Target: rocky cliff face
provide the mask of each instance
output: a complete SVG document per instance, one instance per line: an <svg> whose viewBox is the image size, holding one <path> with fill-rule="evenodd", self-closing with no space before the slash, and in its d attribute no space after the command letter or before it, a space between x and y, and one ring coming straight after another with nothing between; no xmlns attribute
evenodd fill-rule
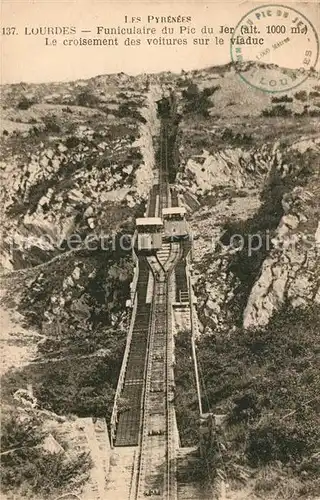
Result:
<svg viewBox="0 0 320 500"><path fill-rule="evenodd" d="M320 302L320 268L319 264L320 236L320 227L319 186L314 178L308 188L296 187L283 198L284 215L281 219L280 223L271 242L272 248L269 254L263 263L260 276L254 285L244 312L243 323L246 328L253 326L263 325L267 324L272 314L287 302L294 307L309 305Z"/></svg>
<svg viewBox="0 0 320 500"><path fill-rule="evenodd" d="M319 181L316 160L313 156L309 161L315 161L301 186L299 182L302 167L299 163L289 166L285 159L290 156L290 152L281 150L278 143L271 148L263 147L261 151L234 152L226 168L224 151L211 157L196 168L196 174L183 183L191 183L193 191L205 204L193 214L192 221L193 229L198 238L194 243L195 265L198 275L197 286L205 331L210 331L233 328L235 318L232 311L243 283L247 281L246 301L239 310L245 328L266 324L272 315L287 302L294 306L310 304L319 301ZM289 184L283 195L274 192L275 214L269 211L269 220L257 218L257 214L262 213L266 200L260 199L265 186L277 171L284 185ZM318 152L318 142L313 140L303 154ZM244 158L250 158L251 175L243 168ZM251 264L255 262L260 253L259 264L252 275ZM241 267L241 254L245 263L240 276L234 267ZM189 159L185 171L185 177L189 175ZM232 173L228 182L227 170ZM221 168L221 157L224 161ZM276 208L279 201L281 206Z"/></svg>
<svg viewBox="0 0 320 500"><path fill-rule="evenodd" d="M180 126L180 170L177 177L181 194L188 209L194 234L194 271L203 331L217 333L241 324L247 327L266 324L275 311L287 302L293 305L306 305L318 300L318 247L316 243L319 212L317 200L319 191L319 139L317 121L309 110L315 106L318 93L317 78L311 78L305 88L278 98L259 96L253 90L251 105L247 101L247 88L242 96L237 94L238 88L231 68L229 73L194 73L191 85L187 75L179 82L182 118ZM228 104L227 95L239 95L237 101ZM280 104L290 110L281 116ZM228 109L221 109L222 101ZM255 112L249 107L255 103ZM195 81L198 85L198 91L194 86Z"/></svg>
<svg viewBox="0 0 320 500"><path fill-rule="evenodd" d="M194 233L199 238L194 241L195 276L199 275L197 287L205 329L230 328L242 317L245 327L257 322L264 323L285 300L290 299L294 303L308 302L314 290L307 286L307 277L302 278L303 269L312 274L317 265L315 248L297 245L284 251L282 240L290 235L294 239L304 238L307 226L315 235L317 211L310 207L316 204L318 179L315 173L306 172L306 179L301 183L309 153L313 152L314 168L319 148L314 111L318 103L319 86L316 73L298 90L276 99L244 85L238 77L233 66L227 66L177 75L166 73L154 76L130 77L124 74L97 77L90 80L60 84L4 86L2 96L2 105L4 109L1 173L3 188L1 202L5 214L2 243L2 266L7 271L42 264L66 252L66 242L71 234L79 235L81 243L87 237L112 233L124 227L132 230L133 216L147 196L155 163L153 138L159 130L156 101L161 97L163 86L175 88L181 118L178 138L180 165L176 181L185 204L188 208ZM245 269L235 271L243 256L242 243L247 245L254 229L263 240L263 249L254 250L253 267L247 277ZM265 215L266 188L275 172L278 178L269 194L269 201L274 197L274 210ZM259 222L259 216L270 218ZM266 250L266 230L269 246ZM298 152L301 156L290 161ZM311 228L312 216L315 225Z"/></svg>
<svg viewBox="0 0 320 500"><path fill-rule="evenodd" d="M5 215L3 227L3 239L2 252L4 269L14 269L28 265L28 254L34 253L36 262L56 254L56 247L75 231L85 235L116 230L125 220L130 210L146 198L154 164L152 134L156 132L156 113L153 93L157 91L152 87L150 94L142 84L135 91L127 89L130 84L126 81L107 96L103 88L108 88L106 82L97 81L94 86L82 86L78 101L84 100L84 106L62 106L66 96L61 92L56 97L57 103L48 109L43 105L30 105L27 110L18 110L20 118L16 118L17 129L3 136L4 147L2 152L1 175L3 188L1 202ZM9 104L16 89L6 89L4 100ZM28 132L22 132L18 127L28 121ZM32 93L40 100L41 93L35 85ZM19 106L25 93L21 92L20 98L16 96L15 106ZM110 116L107 106L111 106L115 114ZM14 109L10 109L12 121ZM29 91L28 100L32 102ZM97 96L97 86L100 90Z"/></svg>
<svg viewBox="0 0 320 500"><path fill-rule="evenodd" d="M1 94L4 111L1 162L1 206L4 213L1 245L2 267L1 285L2 353L7 361L2 365L3 393L9 414L17 408L20 416L24 414L23 404L14 395L32 393L36 405L33 414L47 413L35 427L37 433L43 423L48 426L53 410L65 423L62 444L57 434L62 426L53 425L56 439L49 435L57 447L44 450L46 461L57 448L64 468L70 467L64 447L73 450L74 442L82 443L81 451L97 456L94 444L88 437L92 431L92 417L110 417L118 374L120 369L126 334L128 312L126 301L130 295L130 283L133 271L131 252L120 249L119 236L133 232L135 216L143 212L155 165L153 138L159 128L156 103L159 93L158 85L148 86L145 77L133 79L124 75L113 75L106 77L98 77L90 81L67 84L6 86ZM89 478L84 494L93 499L97 488L96 469L91 474L88 460L86 474L75 470L74 492L80 491L83 482ZM26 496L42 498L34 482L32 486L25 479ZM49 495L57 496L60 490L57 481ZM106 468L102 472L100 486L104 487ZM79 454L71 456L78 464L83 458ZM67 413L80 418L66 418ZM14 492L20 487L18 478Z"/></svg>

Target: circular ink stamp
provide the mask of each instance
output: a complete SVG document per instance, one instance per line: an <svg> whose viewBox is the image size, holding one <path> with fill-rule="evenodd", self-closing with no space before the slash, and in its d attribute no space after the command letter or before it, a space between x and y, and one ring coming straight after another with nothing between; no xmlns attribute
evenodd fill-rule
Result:
<svg viewBox="0 0 320 500"><path fill-rule="evenodd" d="M238 74L246 83L265 92L285 92L298 86L307 79L310 71L315 68L319 55L319 41L317 33L313 25L306 16L294 8L278 4L271 4L257 7L253 9L243 17L236 26L231 36L230 45L231 60L235 63L239 63Z"/></svg>

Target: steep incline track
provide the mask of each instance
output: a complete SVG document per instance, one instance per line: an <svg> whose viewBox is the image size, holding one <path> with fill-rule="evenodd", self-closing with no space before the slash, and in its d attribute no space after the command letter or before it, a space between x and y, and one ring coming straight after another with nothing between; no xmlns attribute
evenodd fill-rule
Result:
<svg viewBox="0 0 320 500"><path fill-rule="evenodd" d="M177 442L174 403L174 345L172 327L172 280L176 277L175 269L180 269L179 264L184 255L182 242L163 243L161 250L152 255L140 253L138 256L139 268L136 312L121 394L124 406L118 417L115 446L138 446L135 454L128 500L141 500L147 497L156 500L177 500L176 469L176 456ZM163 98L166 113L162 116L158 164L159 168L158 178L150 192L146 217L162 217L162 209L178 205L178 194L170 192L168 163L172 157L172 136L170 128L175 112L171 99ZM147 299L147 290L150 290L153 283L153 296L150 304ZM152 272L153 279L149 280Z"/></svg>
<svg viewBox="0 0 320 500"><path fill-rule="evenodd" d="M144 369L147 351L147 345L149 329L151 305L146 303L147 288L150 268L145 256L139 256L139 272L137 288L137 296L138 304L132 336L124 384L121 395L127 408L126 410L120 413L117 428L116 439L115 446L131 446L138 445L139 438L141 403L144 381Z"/></svg>
<svg viewBox="0 0 320 500"><path fill-rule="evenodd" d="M136 489L132 498L141 499L146 496L173 500L176 496L175 459L175 423L173 403L174 382L173 377L173 343L170 312L171 308L169 289L169 278L171 273L180 257L180 244L171 244L168 258L161 269L154 261L149 261L156 278L154 298L152 306L151 321L145 379L145 386L143 402L142 429L140 440L140 446L137 467Z"/></svg>

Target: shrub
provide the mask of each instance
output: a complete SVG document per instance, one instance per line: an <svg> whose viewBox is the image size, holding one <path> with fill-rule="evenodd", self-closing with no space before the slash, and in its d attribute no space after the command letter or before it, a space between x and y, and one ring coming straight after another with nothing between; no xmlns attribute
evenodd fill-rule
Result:
<svg viewBox="0 0 320 500"><path fill-rule="evenodd" d="M133 101L127 101L125 102L120 104L118 110L114 110L113 113L120 118L123 118L127 117L135 119L140 122L145 123L147 123L146 122L145 118L141 115L138 109L139 108L139 104Z"/></svg>
<svg viewBox="0 0 320 500"><path fill-rule="evenodd" d="M290 463L294 473L299 474L303 468L308 469L308 474L316 476L318 470L312 457L320 443L320 428L317 408L318 402L318 374L315 348L320 318L320 314L316 307L305 309L292 309L286 305L283 309L272 318L268 326L250 331L240 329L224 338L203 337L198 344L198 358L209 404L205 411L213 411L217 407L229 416L227 427L229 446L236 457L240 451L250 465L254 467L268 464L278 460L285 464Z"/></svg>
<svg viewBox="0 0 320 500"><path fill-rule="evenodd" d="M3 416L1 426L1 447L3 452L11 449L23 447L34 447L39 445L43 441L45 434L40 429L38 420L34 417L25 417L22 421L21 417L17 411L13 411Z"/></svg>
<svg viewBox="0 0 320 500"><path fill-rule="evenodd" d="M256 393L252 391L249 391L235 398L234 399L234 407L231 412L230 417L230 422L238 423L244 421L248 421L255 418L261 414L261 406L259 402L259 399Z"/></svg>
<svg viewBox="0 0 320 500"><path fill-rule="evenodd" d="M30 99L25 98L27 97L22 97L20 101L19 101L17 105L17 109L24 110L26 110L30 108L34 103L34 101Z"/></svg>
<svg viewBox="0 0 320 500"><path fill-rule="evenodd" d="M267 109L262 111L262 115L268 117L272 117L279 116L284 117L291 116L292 114L292 110L288 109L285 105L281 104L277 104L277 105L270 109Z"/></svg>
<svg viewBox="0 0 320 500"><path fill-rule="evenodd" d="M303 102L307 101L308 97L308 95L307 91L302 90L297 92L294 95L294 97L298 100L302 101Z"/></svg>
<svg viewBox="0 0 320 500"><path fill-rule="evenodd" d="M77 147L80 143L80 139L79 138L75 136L71 136L66 139L66 143L65 143L67 148L73 148Z"/></svg>
<svg viewBox="0 0 320 500"><path fill-rule="evenodd" d="M113 404L115 390L122 361L126 337L126 331L111 331L101 327L94 330L88 329L67 330L67 325L61 324L63 338L58 342L55 337L51 337L41 348L39 355L40 359L48 359L48 363L41 364L31 370L27 368L9 373L4 377L3 384L7 400L11 402L11 394L27 380L32 381L34 393L38 400L40 406L51 410L60 415L73 414L82 417L110 417ZM54 372L49 359L58 354L62 358L60 362L54 362ZM92 315L99 316L102 320L104 314L95 307ZM106 353L104 355L88 356L100 349ZM62 359L68 356L75 357L70 360ZM76 356L84 353L83 358Z"/></svg>
<svg viewBox="0 0 320 500"><path fill-rule="evenodd" d="M175 394L175 402L177 422L181 442L183 446L189 446L196 445L199 440L198 430L199 426L197 394L196 389L191 346L191 333L188 331L180 331L175 338L175 383L176 387Z"/></svg>
<svg viewBox="0 0 320 500"><path fill-rule="evenodd" d="M54 115L48 115L43 118L43 121L45 125L45 131L49 132L50 133L59 133L61 132L61 128L59 124L57 122L57 117Z"/></svg>
<svg viewBox="0 0 320 500"><path fill-rule="evenodd" d="M93 92L88 89L86 89L78 94L76 98L76 105L82 106L85 107L96 107L99 103L99 99Z"/></svg>
<svg viewBox="0 0 320 500"><path fill-rule="evenodd" d="M289 95L285 95L283 96L277 97L275 96L271 98L272 103L275 103L290 102L288 103L293 102L293 98L288 96Z"/></svg>
<svg viewBox="0 0 320 500"><path fill-rule="evenodd" d="M320 432L316 426L312 426L308 421L302 421L298 422L294 419L288 421L276 416L272 416L267 419L253 428L249 430L247 448L246 452L250 463L254 466L263 465L274 462L278 460L285 464L289 462L299 463L305 455L311 455L316 449L319 442ZM315 414L312 418L315 419Z"/></svg>
<svg viewBox="0 0 320 500"><path fill-rule="evenodd" d="M78 479L80 483L86 480L92 464L90 457L88 453L81 453L71 459L66 459L65 452L55 453L50 453L40 448L29 450L27 453L17 452L2 457L1 465L2 489L5 492L14 490L23 486L28 491L37 494L50 494L55 491L58 491L74 482Z"/></svg>

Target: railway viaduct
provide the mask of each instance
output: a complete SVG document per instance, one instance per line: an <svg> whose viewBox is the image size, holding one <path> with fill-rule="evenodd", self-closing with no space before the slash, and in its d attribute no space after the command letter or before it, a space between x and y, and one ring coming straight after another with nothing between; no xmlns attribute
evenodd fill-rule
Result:
<svg viewBox="0 0 320 500"><path fill-rule="evenodd" d="M172 98L165 98L158 104L161 117L161 128L159 149L157 157L158 167L149 196L145 217L148 225L144 235L135 232L133 256L135 263L135 273L131 288L131 319L123 361L115 397L110 427L110 439L114 456L107 485L105 500L139 500L147 498L154 500L202 500L217 498L211 487L188 484L179 479L179 466L188 462L188 454L194 450L181 448L175 413L174 346L175 325L182 320L190 332L190 338L199 408L199 426L202 413L201 398L196 356L195 341L198 334L197 317L190 275L190 251L192 243L187 223L183 217L160 227L160 239L151 234L154 221L162 219L163 209L174 209L173 213L179 213L179 196L172 183L173 177L171 164L175 159L172 122L177 123L175 115L175 104ZM172 227L175 234L172 239Z"/></svg>

